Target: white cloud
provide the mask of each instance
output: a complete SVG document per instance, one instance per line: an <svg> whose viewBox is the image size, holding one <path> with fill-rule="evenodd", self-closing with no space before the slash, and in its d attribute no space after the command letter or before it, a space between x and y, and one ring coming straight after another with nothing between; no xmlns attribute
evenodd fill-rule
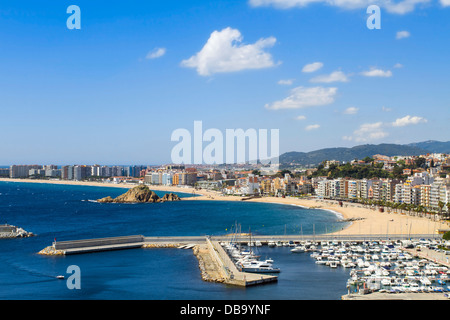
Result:
<svg viewBox="0 0 450 320"><path fill-rule="evenodd" d="M344 114L351 115L357 114L359 110L358 108L354 107L351 107L347 108L344 112Z"/></svg>
<svg viewBox="0 0 450 320"><path fill-rule="evenodd" d="M378 1L380 6L385 8L388 12L396 14L404 14L409 13L414 11L416 7L430 2L430 0L407 0L399 1L396 3L391 2L393 1L384 0L380 0Z"/></svg>
<svg viewBox="0 0 450 320"><path fill-rule="evenodd" d="M386 112L390 112L393 110L390 108L388 108L384 106L382 107L382 111Z"/></svg>
<svg viewBox="0 0 450 320"><path fill-rule="evenodd" d="M389 70L383 70L375 68L371 68L369 71L365 71L361 73L363 76L372 77L390 77L393 75L391 71Z"/></svg>
<svg viewBox="0 0 450 320"><path fill-rule="evenodd" d="M430 0L403 0L395 2L388 0L249 0L249 4L254 7L272 6L279 9L302 8L314 3L323 3L327 5L333 6L348 10L357 9L364 9L371 5L377 5L384 9L388 12L398 14L405 14L414 11L417 6L430 2ZM441 2L449 2L450 0L441 0Z"/></svg>
<svg viewBox="0 0 450 320"><path fill-rule="evenodd" d="M384 126L383 122L377 122L375 123L367 123L360 126L354 133L353 137L349 136L344 136L343 139L348 141L365 142L382 139L388 136L389 134L383 130L383 126Z"/></svg>
<svg viewBox="0 0 450 320"><path fill-rule="evenodd" d="M147 54L146 59L154 59L159 58L165 55L166 51L166 48L155 48L155 49Z"/></svg>
<svg viewBox="0 0 450 320"><path fill-rule="evenodd" d="M396 34L396 39L402 39L410 37L410 32L406 31L398 31Z"/></svg>
<svg viewBox="0 0 450 320"><path fill-rule="evenodd" d="M444 7L450 6L450 0L440 0L441 5Z"/></svg>
<svg viewBox="0 0 450 320"><path fill-rule="evenodd" d="M391 124L395 127L401 127L409 125L413 125L421 123L425 123L429 121L428 120L422 117L414 116L407 115L407 116L398 119L394 122Z"/></svg>
<svg viewBox="0 0 450 320"><path fill-rule="evenodd" d="M264 105L268 109L276 110L283 109L296 109L314 106L320 106L330 104L334 102L337 92L337 88L332 88L316 87L306 88L301 86L295 88L291 90L291 94L286 98L282 100L273 103Z"/></svg>
<svg viewBox="0 0 450 320"><path fill-rule="evenodd" d="M403 65L399 63L397 63L392 67L395 68L403 68Z"/></svg>
<svg viewBox="0 0 450 320"><path fill-rule="evenodd" d="M302 115L298 116L294 119L301 121L306 120L306 116Z"/></svg>
<svg viewBox="0 0 450 320"><path fill-rule="evenodd" d="M399 127L403 127L409 125L415 125L420 123L424 123L428 122L427 119L421 117L408 115L395 121L391 123L387 122L387 123L380 122L372 123L368 123L361 125L358 129L354 131L353 136L344 136L342 140L361 142L366 142L374 140L379 140L389 136L389 133L385 131L386 128Z"/></svg>
<svg viewBox="0 0 450 320"><path fill-rule="evenodd" d="M328 75L323 75L315 77L314 78L310 80L310 82L317 83L323 83L342 82L347 82L349 81L348 76L341 71L335 71Z"/></svg>
<svg viewBox="0 0 450 320"><path fill-rule="evenodd" d="M315 63L308 64L303 67L302 72L307 73L311 73L316 71L322 68L324 64L320 62L313 62Z"/></svg>
<svg viewBox="0 0 450 320"><path fill-rule="evenodd" d="M222 73L233 72L250 69L261 69L276 66L270 53L264 51L264 49L274 46L276 42L276 38L272 37L260 39L255 44L242 44L243 38L239 30L228 27L220 31L214 31L200 52L188 59L181 62L182 66L196 69L198 73L203 76L208 76L215 73Z"/></svg>
<svg viewBox="0 0 450 320"><path fill-rule="evenodd" d="M312 125L308 125L305 129L307 131L316 130L320 128L320 125L316 124Z"/></svg>
<svg viewBox="0 0 450 320"><path fill-rule="evenodd" d="M284 80L279 80L278 83L280 85L292 85L294 81L294 79L286 79Z"/></svg>

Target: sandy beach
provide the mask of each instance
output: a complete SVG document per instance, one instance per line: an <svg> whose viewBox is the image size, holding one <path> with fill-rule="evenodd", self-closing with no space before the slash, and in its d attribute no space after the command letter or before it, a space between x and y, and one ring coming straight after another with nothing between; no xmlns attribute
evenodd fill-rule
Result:
<svg viewBox="0 0 450 320"><path fill-rule="evenodd" d="M370 235L429 234L434 234L439 230L446 230L450 229L449 223L444 222L434 221L428 218L411 216L404 214L392 212L380 212L377 210L363 207L359 204L344 203L344 207L340 207L337 203L330 201L301 199L292 197L281 198L279 197L264 197L248 200L245 202L256 202L273 203L289 205L297 205L309 208L313 208L325 210L330 210L340 215L345 219L358 219L352 222L350 226L338 232L339 235L359 235L361 234ZM217 192L205 190L196 190L191 187L161 186L150 186L150 189L156 191L175 192L193 194L197 197L183 198L183 201L243 201L242 197L236 196L224 196ZM95 186L100 187L131 188L135 186L131 184L121 184L89 182L50 180L10 179L2 178L0 181L11 182L46 183L68 185Z"/></svg>

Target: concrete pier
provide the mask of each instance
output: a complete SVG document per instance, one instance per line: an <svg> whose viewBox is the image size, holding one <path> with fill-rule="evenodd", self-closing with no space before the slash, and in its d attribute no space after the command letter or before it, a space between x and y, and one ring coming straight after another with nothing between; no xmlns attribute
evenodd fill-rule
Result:
<svg viewBox="0 0 450 320"><path fill-rule="evenodd" d="M262 274L243 272L239 271L228 255L219 243L218 241L214 241L206 237L206 241L211 255L216 262L218 267L219 268L224 279L224 283L227 284L241 286L245 287L277 281L278 277L272 275Z"/></svg>
<svg viewBox="0 0 450 320"><path fill-rule="evenodd" d="M191 248L195 245L205 244L207 236L167 236L147 237L139 235L137 236L131 236L96 239L54 242L52 246L46 248L40 252L41 254L54 255L80 254L94 252L139 248L164 248L162 247L170 248L188 246ZM291 240L294 244L298 244L304 241L344 241L354 241L358 242L365 241L375 241L396 240L428 238L433 239L441 237L435 234L419 235L381 235L349 235L341 236L334 234L326 234L324 235L309 235L305 236L295 235L268 235L264 236L252 235L252 241L260 241L264 246L270 241L280 241L285 243ZM209 237L212 243L223 241L228 242L232 240L243 244L247 244L249 240L249 236L242 236L236 239L234 235L224 235L220 236ZM216 251L221 251L217 247Z"/></svg>
<svg viewBox="0 0 450 320"><path fill-rule="evenodd" d="M82 254L106 251L140 248L144 245L144 236L139 235L137 236L132 236L118 237L95 239L80 240L57 242L55 241L52 246L46 248L38 253L45 255L65 255Z"/></svg>

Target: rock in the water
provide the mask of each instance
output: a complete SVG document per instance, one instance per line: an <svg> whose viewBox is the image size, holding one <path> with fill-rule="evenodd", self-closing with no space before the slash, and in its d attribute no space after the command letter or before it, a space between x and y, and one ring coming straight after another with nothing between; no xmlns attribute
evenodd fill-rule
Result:
<svg viewBox="0 0 450 320"><path fill-rule="evenodd" d="M146 186L144 185L140 185L131 189L124 194L114 199L114 202L123 203L152 203L157 202L160 198L152 191Z"/></svg>
<svg viewBox="0 0 450 320"><path fill-rule="evenodd" d="M0 225L0 238L20 238L36 236L31 232L28 232L21 228L14 226L6 224L4 225Z"/></svg>
<svg viewBox="0 0 450 320"><path fill-rule="evenodd" d="M169 194L165 194L161 200L164 201L180 201L181 199L178 195L171 193Z"/></svg>
<svg viewBox="0 0 450 320"><path fill-rule="evenodd" d="M169 201L177 201L181 200L178 195L172 193L168 194L165 194L163 198L160 198L156 193L151 190L145 185L139 185L127 191L125 194L121 195L114 199L110 196L97 200L100 203L153 203Z"/></svg>
<svg viewBox="0 0 450 320"><path fill-rule="evenodd" d="M113 203L114 201L115 200L111 197L110 196L97 200L97 202L104 203Z"/></svg>

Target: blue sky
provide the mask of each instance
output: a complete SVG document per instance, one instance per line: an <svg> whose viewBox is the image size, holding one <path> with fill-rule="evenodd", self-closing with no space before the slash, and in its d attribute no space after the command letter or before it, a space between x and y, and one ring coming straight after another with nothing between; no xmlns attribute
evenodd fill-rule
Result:
<svg viewBox="0 0 450 320"><path fill-rule="evenodd" d="M170 155L175 143L170 141L171 133L178 128L193 130L193 121L202 120L204 129L280 129L280 152L317 150L321 148L386 143L408 143L429 140L450 141L449 110L450 3L446 0L407 0L396 2L353 0L315 0L185 1L5 1L0 6L0 103L2 147L0 154L0 164L41 163L161 164L171 162ZM368 30L366 9L372 3L381 7L381 30ZM69 30L66 25L67 7L74 4L81 8L81 30Z"/></svg>

